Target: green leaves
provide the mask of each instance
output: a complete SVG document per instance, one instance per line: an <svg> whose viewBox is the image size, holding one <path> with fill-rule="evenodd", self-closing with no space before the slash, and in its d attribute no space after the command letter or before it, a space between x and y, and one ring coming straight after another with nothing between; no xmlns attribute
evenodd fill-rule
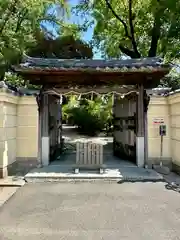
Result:
<svg viewBox="0 0 180 240"><path fill-rule="evenodd" d="M134 57L135 48L137 47L138 53L143 57L160 55L166 58L176 58L179 51L180 45L180 1L172 0L122 0L117 2L117 0L94 0L93 5L89 5L89 1L82 0L78 8L79 11L83 11L93 19L95 23L94 34L93 38L95 46L101 46L102 54L105 56L110 58L119 57L128 53L130 57ZM133 34L134 35L135 45L133 42ZM123 48L119 47L123 45Z"/></svg>
<svg viewBox="0 0 180 240"><path fill-rule="evenodd" d="M67 104L63 106L63 119L67 121L68 119L72 123L78 126L78 127L82 134L95 135L105 129L106 129L107 132L111 126L112 120L112 101L111 97L108 97L105 102L99 97L96 96L94 100L90 100L84 98L79 101L78 102L77 97L73 96L72 96Z"/></svg>
<svg viewBox="0 0 180 240"><path fill-rule="evenodd" d="M4 74L4 69L8 69L9 65L13 63L18 61L23 53L28 47L35 43L37 30L41 29L40 28L40 23L44 20L47 22L54 22L59 25L63 21L64 13L55 17L53 14L48 14L48 9L53 5L59 6L59 9L66 9L66 4L65 6L66 1L58 0L22 0L24 1L16 0L0 0L0 12L1 16L0 23L0 65L5 67L1 67L1 71L0 73L2 77Z"/></svg>
<svg viewBox="0 0 180 240"><path fill-rule="evenodd" d="M16 87L20 87L25 85L24 82L23 78L19 76L15 75L17 74L13 74L9 72L7 73L6 73L4 78L5 82L9 83L10 85Z"/></svg>
<svg viewBox="0 0 180 240"><path fill-rule="evenodd" d="M73 37L73 31L72 33L70 28L69 31L67 27L67 33L66 31L61 34L63 35L55 39L49 38L45 38L45 36L42 36L42 38L38 38L36 43L34 47L29 49L28 54L29 55L33 57L58 58L65 59L74 59L72 58L81 59L89 59L93 57L93 54L91 46L85 42L78 38L78 34L74 33ZM65 35L67 34L72 34L72 35Z"/></svg>

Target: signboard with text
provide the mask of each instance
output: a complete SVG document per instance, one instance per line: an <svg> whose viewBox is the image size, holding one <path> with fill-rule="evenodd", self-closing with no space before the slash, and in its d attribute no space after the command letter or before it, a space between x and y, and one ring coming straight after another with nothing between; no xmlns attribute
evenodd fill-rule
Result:
<svg viewBox="0 0 180 240"><path fill-rule="evenodd" d="M154 124L164 124L164 118L154 118L153 121Z"/></svg>

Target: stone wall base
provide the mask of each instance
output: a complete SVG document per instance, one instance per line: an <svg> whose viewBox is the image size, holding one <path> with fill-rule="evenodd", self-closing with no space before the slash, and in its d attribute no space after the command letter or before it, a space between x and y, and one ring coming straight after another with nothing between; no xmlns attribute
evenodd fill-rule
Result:
<svg viewBox="0 0 180 240"><path fill-rule="evenodd" d="M2 168L0 168L0 179L5 178L8 176L23 176L28 173L31 169L36 168L38 164L37 159L38 158L25 158L21 157L23 158L17 158L16 161L6 167Z"/></svg>
<svg viewBox="0 0 180 240"><path fill-rule="evenodd" d="M162 158L158 157L160 158L149 158L147 162L146 160L146 166L147 164L148 168L153 168L153 165L160 165L161 161L162 163L162 165L168 167L171 171L172 169L172 159L170 158Z"/></svg>
<svg viewBox="0 0 180 240"><path fill-rule="evenodd" d="M0 179L5 178L8 176L8 172L7 167L3 167L5 168L0 168Z"/></svg>
<svg viewBox="0 0 180 240"><path fill-rule="evenodd" d="M21 162L29 162L33 163L37 162L37 157L18 157L17 156L16 161Z"/></svg>
<svg viewBox="0 0 180 240"><path fill-rule="evenodd" d="M23 176L28 173L31 169L36 168L38 163L37 158L26 158L20 157L22 158L16 158L16 161L7 167L8 169L8 176L12 176L14 175L19 176Z"/></svg>

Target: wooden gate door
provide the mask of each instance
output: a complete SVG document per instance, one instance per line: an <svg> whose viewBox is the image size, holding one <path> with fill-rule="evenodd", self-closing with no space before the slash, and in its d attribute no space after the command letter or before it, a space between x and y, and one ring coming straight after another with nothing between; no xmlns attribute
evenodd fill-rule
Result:
<svg viewBox="0 0 180 240"><path fill-rule="evenodd" d="M114 111L114 143L113 145L114 155L122 159L131 161L135 163L136 161L136 101L135 101L131 99L122 99L120 100L115 100Z"/></svg>

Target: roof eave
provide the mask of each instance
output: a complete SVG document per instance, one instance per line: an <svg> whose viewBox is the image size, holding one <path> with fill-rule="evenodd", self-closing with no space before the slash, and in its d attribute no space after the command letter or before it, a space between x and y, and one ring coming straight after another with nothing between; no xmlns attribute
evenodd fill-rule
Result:
<svg viewBox="0 0 180 240"><path fill-rule="evenodd" d="M127 67L119 68L76 68L58 68L54 67L49 68L49 67L44 68L38 67L13 67L14 71L20 73L34 74L57 73L55 74L59 73L60 74L66 72L67 74L70 73L90 73L94 74L113 73L145 73L162 72L169 73L171 69L172 68L167 67L163 67L159 66L160 67L151 67L131 68L125 68Z"/></svg>

